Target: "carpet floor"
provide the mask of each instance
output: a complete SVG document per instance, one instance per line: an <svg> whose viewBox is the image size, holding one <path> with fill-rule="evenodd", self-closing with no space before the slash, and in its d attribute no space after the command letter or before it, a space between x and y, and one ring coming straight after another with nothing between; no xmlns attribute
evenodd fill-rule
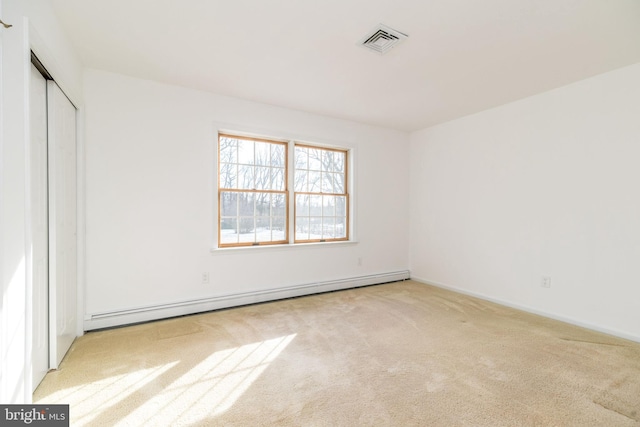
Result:
<svg viewBox="0 0 640 427"><path fill-rule="evenodd" d="M224 310L85 334L76 340L58 370L49 373L33 395L35 404L70 404L71 426L361 426L640 426L640 343L632 342L411 281L405 281Z"/></svg>

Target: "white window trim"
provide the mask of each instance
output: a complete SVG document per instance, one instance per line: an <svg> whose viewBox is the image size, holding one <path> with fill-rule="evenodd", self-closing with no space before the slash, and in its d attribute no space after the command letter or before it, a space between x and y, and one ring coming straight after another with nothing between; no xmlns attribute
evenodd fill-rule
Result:
<svg viewBox="0 0 640 427"><path fill-rule="evenodd" d="M303 249L313 249L326 248L336 246L347 246L356 245L360 242L353 240L346 241L319 242L303 243L293 243L269 245L247 246L225 247L215 247L210 249L211 253L216 255L228 253L236 253L248 251L259 251L263 250L272 251L282 250Z"/></svg>

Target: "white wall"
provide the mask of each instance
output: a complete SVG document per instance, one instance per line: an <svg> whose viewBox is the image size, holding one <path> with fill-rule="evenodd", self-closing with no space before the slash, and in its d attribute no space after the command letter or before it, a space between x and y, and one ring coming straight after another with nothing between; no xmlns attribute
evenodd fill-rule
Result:
<svg viewBox="0 0 640 427"><path fill-rule="evenodd" d="M161 84L96 70L85 70L84 89L86 108L87 262L86 317L102 313L163 304L253 292L408 269L408 134ZM211 252L215 226L217 130L221 124L226 129L253 132L267 136L301 138L307 141L338 144L355 150L355 166L357 244L285 248L253 248L245 250ZM211 283L203 286L200 274L210 272ZM357 265L357 258L362 258L362 266Z"/></svg>
<svg viewBox="0 0 640 427"><path fill-rule="evenodd" d="M640 341L640 137L640 63L523 100L417 132L411 135L411 167L410 259L412 278L450 287ZM541 275L552 276L551 289L540 287Z"/></svg>
<svg viewBox="0 0 640 427"><path fill-rule="evenodd" d="M1 4L2 20L14 26L9 29L0 29L2 61L0 79L1 109L0 153L0 287L2 294L0 309L1 326L0 337L0 402L7 403L29 402L31 398L30 359L31 332L30 327L30 282L28 273L30 244L27 218L29 214L27 191L28 164L27 160L29 83L30 49L36 51L56 80L79 100L81 96L81 68L56 20L49 2L44 0L4 0Z"/></svg>

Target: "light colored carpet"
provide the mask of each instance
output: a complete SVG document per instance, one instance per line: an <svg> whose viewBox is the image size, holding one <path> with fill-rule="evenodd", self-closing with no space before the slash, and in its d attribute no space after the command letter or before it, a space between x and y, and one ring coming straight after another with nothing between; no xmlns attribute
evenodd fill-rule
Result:
<svg viewBox="0 0 640 427"><path fill-rule="evenodd" d="M183 426L217 425L230 426L292 425L299 426L418 426L640 426L640 344L601 334L411 281L407 281L274 302L91 333L77 339L58 371L49 373L33 397L37 403L70 403L72 425Z"/></svg>

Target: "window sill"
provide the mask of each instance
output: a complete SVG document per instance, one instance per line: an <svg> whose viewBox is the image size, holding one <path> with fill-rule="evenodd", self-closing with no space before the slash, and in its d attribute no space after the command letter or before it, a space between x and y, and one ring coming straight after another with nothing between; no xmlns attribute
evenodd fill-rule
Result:
<svg viewBox="0 0 640 427"><path fill-rule="evenodd" d="M258 251L271 251L315 248L316 249L325 247L344 246L349 246L358 244L358 241L349 240L351 241L325 242L302 243L292 244L294 243L277 245L249 246L222 248L215 247L210 249L211 254L215 255L228 254L242 253Z"/></svg>

